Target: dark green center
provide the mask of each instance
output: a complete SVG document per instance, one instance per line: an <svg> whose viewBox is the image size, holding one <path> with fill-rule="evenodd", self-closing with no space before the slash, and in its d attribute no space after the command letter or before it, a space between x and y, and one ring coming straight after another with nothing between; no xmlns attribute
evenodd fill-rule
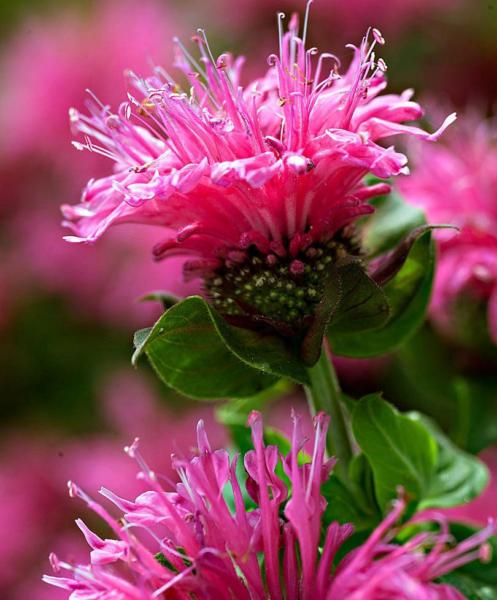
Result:
<svg viewBox="0 0 497 600"><path fill-rule="evenodd" d="M264 254L254 247L248 249L242 262L235 262L228 260L210 277L205 279L205 289L215 307L222 313L228 315L260 315L266 319L290 325L294 329L301 327L314 313L316 305L322 297L326 278L332 264L348 254L358 254L357 248L350 239L342 238L323 243L315 243L292 257L288 252L283 257L272 253Z"/></svg>

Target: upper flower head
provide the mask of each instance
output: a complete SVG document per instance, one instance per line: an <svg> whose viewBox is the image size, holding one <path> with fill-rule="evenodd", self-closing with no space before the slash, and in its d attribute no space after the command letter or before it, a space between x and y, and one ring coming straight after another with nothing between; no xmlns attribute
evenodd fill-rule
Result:
<svg viewBox="0 0 497 600"><path fill-rule="evenodd" d="M202 29L194 39L201 53L198 61L176 40L176 64L190 87L186 92L160 67L147 80L130 75L136 93L113 114L109 108L93 102L90 117L71 111L72 127L86 138L75 146L101 153L117 162L114 175L89 183L79 205L62 207L67 223L76 235L70 241L95 241L111 225L124 222L159 224L174 232L153 250L157 259L179 254L193 256L184 265L186 277L203 277L208 294L224 314L247 313L294 323L313 313L314 303L319 300L323 278L320 273L335 258L359 252L350 226L355 219L372 211L366 200L389 189L387 184L365 185L362 180L368 172L384 179L407 171L405 155L377 144L380 139L402 133L434 140L454 117L449 117L435 135L402 123L421 117L421 106L411 101L411 90L399 95L381 95L386 86L385 63L375 55L376 47L385 43L379 31L373 29L361 42L347 71L340 76L337 57L306 47L307 15L301 36L296 16L291 19L288 32L283 34L283 15L279 13L279 53L269 56L269 68L263 77L242 88L240 82L241 60L224 53L215 60ZM297 282L301 295L292 295Z"/></svg>
<svg viewBox="0 0 497 600"><path fill-rule="evenodd" d="M497 186L497 132L494 125L480 121L473 115L468 115L459 128L448 137L445 143L419 152L413 174L398 184L407 200L425 209L429 222L437 224L446 223L458 226L460 233L446 232L438 234L439 258L431 311L435 323L446 335L465 343L482 341L478 335L475 318L480 304L487 311L487 319L483 329L488 337L488 330L493 341L497 345L497 203L495 193Z"/></svg>
<svg viewBox="0 0 497 600"><path fill-rule="evenodd" d="M51 557L53 569L69 571L69 577L45 577L46 581L70 591L70 600L149 600L164 598L211 600L239 598L245 600L336 598L371 600L394 597L400 600L457 600L463 597L453 587L431 583L436 578L468 561L485 557L486 547L481 545L496 529L492 526L450 550L447 546L451 539L444 525L439 534L421 533L402 546L394 544L395 524L405 509L405 502L399 499L391 513L362 546L351 552L333 569L336 552L353 531L353 527L334 522L325 528L322 517L327 503L321 494L321 486L329 477L334 461L325 459L325 441L328 419L322 413L316 416L312 455L305 460L300 452L304 444L298 418L294 416L291 453L281 458L277 447L264 445L261 414L253 413L249 420L254 448L245 455L242 468L236 456L231 459L225 450L212 451L202 423L198 427L198 454L192 459L174 458L173 463L181 482L167 492L159 482L161 478L146 465L135 443L126 450L141 465L140 475L150 489L133 501L126 500L105 489L101 493L123 512L118 520L74 484L69 484L70 493L81 498L107 522L117 539L101 539L80 520L76 521L92 550L90 565L73 565ZM241 479L245 479L246 494L242 491Z"/></svg>

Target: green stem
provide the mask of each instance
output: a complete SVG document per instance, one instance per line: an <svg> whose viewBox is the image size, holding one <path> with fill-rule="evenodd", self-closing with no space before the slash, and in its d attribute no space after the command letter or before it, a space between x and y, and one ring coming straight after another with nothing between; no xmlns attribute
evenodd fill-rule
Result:
<svg viewBox="0 0 497 600"><path fill-rule="evenodd" d="M329 454L338 458L336 472L341 475L341 478L347 480L348 466L353 454L350 440L346 425L341 398L341 392L339 384L326 343L325 342L318 362L308 370L310 385L306 387L307 398L312 412L325 411L330 417L330 427L328 432L327 447Z"/></svg>

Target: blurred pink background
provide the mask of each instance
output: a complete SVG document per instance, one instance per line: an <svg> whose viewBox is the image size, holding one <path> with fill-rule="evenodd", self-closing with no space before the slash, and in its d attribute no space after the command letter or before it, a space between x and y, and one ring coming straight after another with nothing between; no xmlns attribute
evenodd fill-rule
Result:
<svg viewBox="0 0 497 600"><path fill-rule="evenodd" d="M40 583L40 575L48 569L47 555L52 549L66 556L76 556L84 546L72 521L84 509L67 497L66 481L73 478L92 495L102 484L128 497L138 491L134 466L121 449L136 436L143 437L143 451L154 468L169 474L169 454L188 450L194 442L194 425L199 418L205 419L212 442L227 443L226 433L215 423L213 406L183 399L157 382L144 363L137 372L129 364L133 330L150 325L161 310L155 303L137 301L148 291L165 290L181 296L196 290L182 281L180 261L154 264L148 251L160 232L121 226L94 247L64 243L59 204L76 202L87 179L105 174L109 164L100 156L74 150L68 119L69 107L84 108L88 88L103 102L115 106L126 97L125 69L147 74L153 62L172 67L171 38L176 35L187 41L200 25L206 29L212 46L219 52L229 49L248 54L247 74L257 73L266 66L265 56L277 47L275 10L304 12L304 2L277 0L202 1L118 0L25 1L19 4L0 0L0 132L0 409L2 433L0 440L0 527L4 541L0 548L0 597L4 600L63 598L64 594ZM394 91L415 84L419 93L463 109L474 102L490 113L497 96L497 3L493 0L399 0L387 3L381 0L314 1L309 35L311 42L348 59L345 43L358 43L368 25L379 27L388 41L384 53ZM339 363L346 389L357 390L376 386L385 363ZM483 497L465 517L479 521L497 511L493 503ZM493 469L497 469L494 449L484 455ZM277 411L274 422L284 421ZM291 402L302 407L299 397Z"/></svg>

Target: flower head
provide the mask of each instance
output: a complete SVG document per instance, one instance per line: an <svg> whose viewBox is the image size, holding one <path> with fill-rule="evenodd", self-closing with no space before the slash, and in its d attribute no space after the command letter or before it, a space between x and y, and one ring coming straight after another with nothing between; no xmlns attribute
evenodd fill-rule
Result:
<svg viewBox="0 0 497 600"><path fill-rule="evenodd" d="M360 253L351 225L357 218L373 211L367 199L389 190L388 184L365 185L362 180L368 172L384 179L407 171L405 155L377 144L383 138L402 133L435 140L454 117L449 117L438 132L431 135L416 127L402 124L423 115L419 105L411 101L411 91L398 95L381 95L386 86L384 62L374 52L384 41L379 31L373 29L357 48L353 47L354 57L348 70L340 76L337 57L306 47L307 17L300 37L297 17L291 18L288 33L283 33L283 14L279 15L279 53L269 56L269 69L262 78L244 87L240 84L242 60L225 53L215 59L202 29L195 38L201 57L197 60L176 40L176 64L190 87L186 92L168 73L158 67L148 80L130 75L136 93L113 114L108 107L93 102L89 117L72 110L71 119L75 131L83 135L86 141L75 146L100 153L116 162L115 174L88 184L80 205L63 207L67 225L75 232L70 241L96 241L113 224L128 222L162 225L173 233L153 249L157 260L176 255L191 257L184 264L185 277L202 277L208 295L223 314L256 316L285 323L305 323L321 296L324 270L341 256Z"/></svg>
<svg viewBox="0 0 497 600"><path fill-rule="evenodd" d="M45 577L46 581L71 592L70 599L119 600L169 598L228 599L281 599L342 598L368 600L393 597L408 600L435 600L464 598L453 588L432 581L466 562L485 556L484 540L496 530L493 525L452 549L446 547L451 540L444 524L439 534L420 533L402 546L394 543L395 524L405 509L405 502L400 498L390 514L362 546L352 551L333 568L337 551L353 531L352 525L323 524L326 502L321 493L322 484L328 479L334 461L325 458L325 441L328 418L322 414L316 415L312 455L303 461L301 452L304 444L298 416L294 416L291 452L283 458L276 447L264 445L262 420L259 413L252 413L249 420L252 431L253 448L244 457L243 468L236 454L231 460L226 450L212 450L201 421L198 427L198 454L190 459L174 457L173 461L180 483L166 491L159 476L148 467L141 455L136 441L126 450L141 466L140 476L150 488L133 502L104 489L100 492L123 512L119 520L74 484L69 484L70 493L81 498L104 519L116 535L116 539L98 537L79 519L77 523L92 550L90 565L72 565L52 555L51 562L55 571L68 571L68 577ZM246 494L242 489L241 479L245 481Z"/></svg>
<svg viewBox="0 0 497 600"><path fill-rule="evenodd" d="M415 170L412 175L399 183L400 190L407 199L425 210L429 221L436 224L445 223L456 225L460 232L438 233L439 258L431 310L432 320L446 336L464 343L480 342L483 334L497 344L497 205L495 197L497 182L497 138L495 126L478 120L474 115L468 115L459 128L451 134L443 144L418 151ZM483 331L476 332L479 312L483 317Z"/></svg>

